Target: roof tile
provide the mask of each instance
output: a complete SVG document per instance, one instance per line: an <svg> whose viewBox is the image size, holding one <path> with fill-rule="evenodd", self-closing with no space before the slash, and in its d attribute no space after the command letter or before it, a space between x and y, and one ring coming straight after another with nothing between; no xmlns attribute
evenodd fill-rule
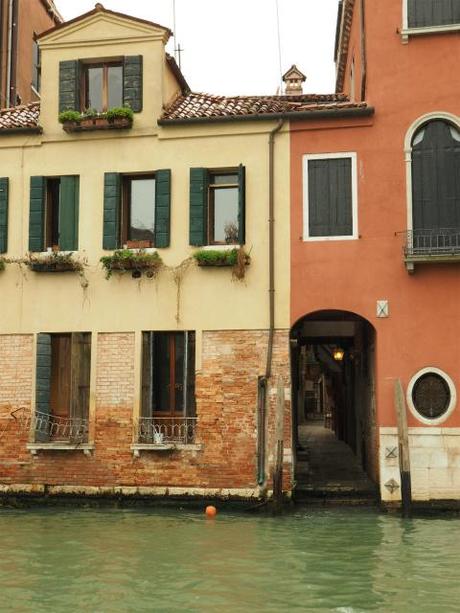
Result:
<svg viewBox="0 0 460 613"><path fill-rule="evenodd" d="M39 124L40 102L35 102L30 104L0 110L0 131L22 128L38 128Z"/></svg>

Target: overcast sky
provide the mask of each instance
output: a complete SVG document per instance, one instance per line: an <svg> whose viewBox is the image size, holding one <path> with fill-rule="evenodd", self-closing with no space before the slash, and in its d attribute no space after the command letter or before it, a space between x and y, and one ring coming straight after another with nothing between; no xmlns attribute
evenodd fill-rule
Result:
<svg viewBox="0 0 460 613"><path fill-rule="evenodd" d="M193 91L227 95L236 94L275 94L280 80L276 10L276 0L180 0L176 0L176 29L177 41L184 50L182 56L182 70ZM338 0L278 0L280 25L282 68L284 72L294 63L308 76L304 91L310 93L330 93L334 91L334 73L333 54ZM104 0L105 8L150 20L173 29L173 0ZM65 19L70 19L94 8L95 0L55 0L55 4ZM172 39L167 48L172 55L174 45Z"/></svg>

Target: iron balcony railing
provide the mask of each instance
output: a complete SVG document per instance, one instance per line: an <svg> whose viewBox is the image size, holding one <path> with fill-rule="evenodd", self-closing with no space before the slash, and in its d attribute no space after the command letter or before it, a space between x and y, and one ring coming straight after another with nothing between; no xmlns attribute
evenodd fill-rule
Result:
<svg viewBox="0 0 460 613"><path fill-rule="evenodd" d="M75 443L84 443L88 441L89 423L87 419L79 418L68 418L60 417L40 412L35 412L33 419L33 427L35 435L35 440L48 441L63 441Z"/></svg>
<svg viewBox="0 0 460 613"><path fill-rule="evenodd" d="M404 255L407 257L415 256L456 255L460 255L460 228L439 228L435 229L419 229L406 231L406 243L404 249Z"/></svg>
<svg viewBox="0 0 460 613"><path fill-rule="evenodd" d="M155 444L159 445L166 444L194 444L196 431L197 417L141 417L135 423L135 440L141 444Z"/></svg>

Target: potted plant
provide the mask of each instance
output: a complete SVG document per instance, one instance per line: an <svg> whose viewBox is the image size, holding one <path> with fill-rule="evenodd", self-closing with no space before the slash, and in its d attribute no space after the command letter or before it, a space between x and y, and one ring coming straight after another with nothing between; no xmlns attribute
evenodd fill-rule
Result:
<svg viewBox="0 0 460 613"><path fill-rule="evenodd" d="M121 128L125 127L127 128L132 126L133 120L134 115L132 109L128 107L113 107L106 112L106 117L109 123L114 126Z"/></svg>
<svg viewBox="0 0 460 613"><path fill-rule="evenodd" d="M115 271L120 274L130 271L134 278L139 278L144 271L149 278L156 276L163 264L158 252L148 253L143 250L135 251L127 249L115 250L112 255L104 256L100 259L102 265L106 272L106 278L109 279Z"/></svg>
<svg viewBox="0 0 460 613"><path fill-rule="evenodd" d="M195 252L193 256L197 262L198 266L203 267L232 267L232 273L233 277L239 280L243 279L245 275L245 269L250 263L250 255L241 247L236 247L233 249L201 249Z"/></svg>
<svg viewBox="0 0 460 613"><path fill-rule="evenodd" d="M30 254L22 261L34 272L56 273L65 272L76 272L80 273L83 271L84 263L74 258L72 253L61 253L54 251L43 255L41 254Z"/></svg>
<svg viewBox="0 0 460 613"><path fill-rule="evenodd" d="M72 131L80 125L81 118L81 114L77 111L73 110L67 110L69 111L64 111L60 113L58 118L60 123L63 124L63 129L68 132Z"/></svg>

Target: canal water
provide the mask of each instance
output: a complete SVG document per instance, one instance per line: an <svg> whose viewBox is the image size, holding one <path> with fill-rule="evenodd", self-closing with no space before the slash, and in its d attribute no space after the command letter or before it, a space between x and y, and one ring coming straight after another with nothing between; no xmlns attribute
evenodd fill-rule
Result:
<svg viewBox="0 0 460 613"><path fill-rule="evenodd" d="M221 512L214 520L206 519L202 513L188 511L114 510L19 510L0 510L0 612L139 612L156 611L207 612L360 611L411 612L458 611L460 607L460 518L421 518L409 520L371 510L303 510L278 518Z"/></svg>

